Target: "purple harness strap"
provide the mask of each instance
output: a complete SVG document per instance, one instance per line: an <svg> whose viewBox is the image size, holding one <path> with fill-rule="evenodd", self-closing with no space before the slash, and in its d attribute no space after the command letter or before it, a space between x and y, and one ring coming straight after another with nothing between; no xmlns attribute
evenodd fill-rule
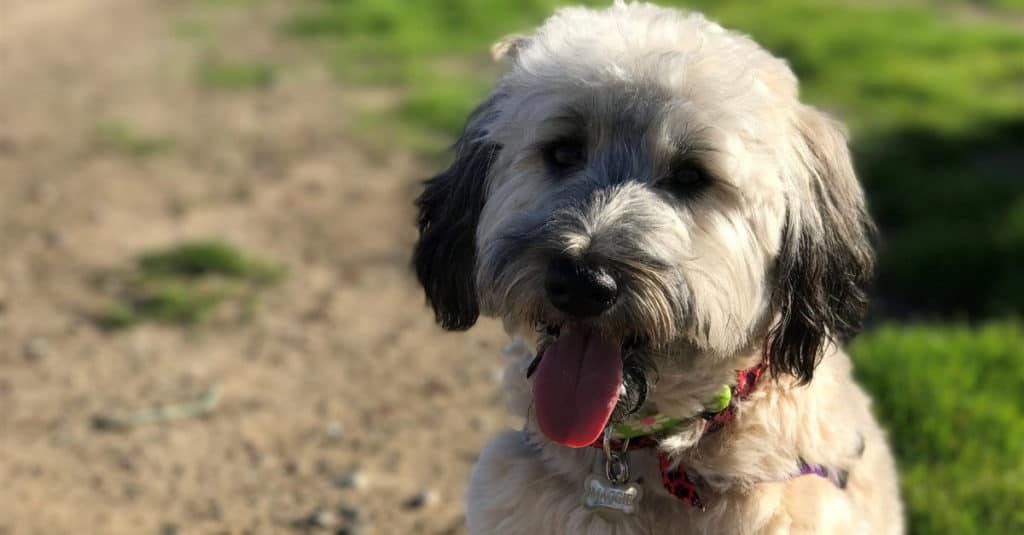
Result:
<svg viewBox="0 0 1024 535"><path fill-rule="evenodd" d="M831 469L823 465L817 464L809 464L801 459L798 465L799 469L799 473L791 477L798 477L802 475L815 475L827 479L840 489L845 489L847 485L848 473L846 470L839 470Z"/></svg>

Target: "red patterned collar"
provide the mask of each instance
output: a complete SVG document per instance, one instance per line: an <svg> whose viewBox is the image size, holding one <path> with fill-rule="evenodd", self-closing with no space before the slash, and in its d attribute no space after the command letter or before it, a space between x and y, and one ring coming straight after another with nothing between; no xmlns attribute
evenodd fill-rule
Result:
<svg viewBox="0 0 1024 535"><path fill-rule="evenodd" d="M626 444L626 450L647 449L656 449L663 485L667 491L681 501L704 511L705 507L698 494L699 476L688 474L685 467L681 464L673 465L667 454L658 448L659 444L658 439L650 435L645 435L630 439ZM702 436L714 433L721 430L735 418L738 402L747 399L754 390L768 364L765 359L753 367L737 371L737 383L731 386L731 396L729 404L721 411L704 413L700 415L705 421ZM590 446L603 449L603 440L599 439ZM621 449L623 444L620 442L612 446Z"/></svg>

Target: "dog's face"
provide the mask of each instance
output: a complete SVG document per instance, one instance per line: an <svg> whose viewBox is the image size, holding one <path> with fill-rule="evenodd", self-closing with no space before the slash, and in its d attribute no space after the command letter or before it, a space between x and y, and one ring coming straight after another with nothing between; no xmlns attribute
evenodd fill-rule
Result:
<svg viewBox="0 0 1024 535"><path fill-rule="evenodd" d="M849 335L859 322L865 303L863 288L871 270L871 254L865 235L870 225L842 135L826 117L798 101L796 81L786 65L743 36L726 31L701 17L640 4L618 4L605 10L564 9L531 36L512 39L499 48L511 59L511 69L468 121L451 168L430 181L419 201L421 234L415 255L416 270L443 327L468 329L480 313L500 317L513 327L538 329L542 358L534 394L557 404L575 402L537 384L551 374L579 382L562 389L615 398L621 407L641 403L650 367L663 368L682 358L710 364L737 358L765 346L773 371L809 380L821 349L830 338ZM568 368L613 369L586 379ZM640 388L621 388L638 368Z"/></svg>

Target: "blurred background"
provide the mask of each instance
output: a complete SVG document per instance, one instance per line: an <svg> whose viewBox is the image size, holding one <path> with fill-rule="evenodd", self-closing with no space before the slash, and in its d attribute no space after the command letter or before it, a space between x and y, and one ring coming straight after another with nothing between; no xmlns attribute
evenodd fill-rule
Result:
<svg viewBox="0 0 1024 535"><path fill-rule="evenodd" d="M0 534L463 533L463 494L468 473L486 437L518 422L504 414L499 389L501 330L488 321L466 334L443 334L434 324L408 266L414 231L411 203L422 179L441 167L461 122L499 73L486 51L504 33L529 31L559 3L547 0L0 0L0 482ZM860 379L872 393L899 459L912 534L1024 534L1024 85L1024 0L666 1L702 10L788 59L802 80L805 98L832 111L851 127L857 166L882 232L879 275L869 327L851 346Z"/></svg>

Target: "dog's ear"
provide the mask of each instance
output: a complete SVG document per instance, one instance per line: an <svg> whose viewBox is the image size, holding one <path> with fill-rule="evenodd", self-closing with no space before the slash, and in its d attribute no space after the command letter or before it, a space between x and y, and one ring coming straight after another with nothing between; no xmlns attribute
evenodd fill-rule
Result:
<svg viewBox="0 0 1024 535"><path fill-rule="evenodd" d="M454 145L455 159L448 169L427 181L425 189L417 199L419 238L414 250L413 261L418 279L425 291L428 303L433 307L437 322L447 330L465 330L474 325L479 315L479 307L475 281L476 248L475 236L479 219L485 200L486 178L500 149L498 145L485 139L485 127L493 117L493 106L498 97L492 96L471 115L460 137Z"/></svg>
<svg viewBox="0 0 1024 535"><path fill-rule="evenodd" d="M796 183L789 205L781 250L776 264L773 309L778 318L767 339L767 352L773 373L791 374L801 382L809 382L827 344L841 343L858 331L867 307L867 292L874 265L871 239L874 228L867 210L863 193L855 175L843 129L828 116L810 107L801 107L797 116Z"/></svg>

